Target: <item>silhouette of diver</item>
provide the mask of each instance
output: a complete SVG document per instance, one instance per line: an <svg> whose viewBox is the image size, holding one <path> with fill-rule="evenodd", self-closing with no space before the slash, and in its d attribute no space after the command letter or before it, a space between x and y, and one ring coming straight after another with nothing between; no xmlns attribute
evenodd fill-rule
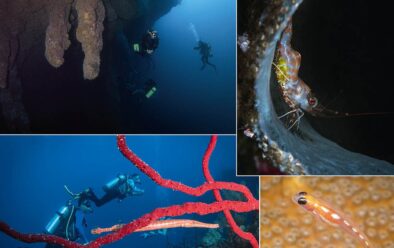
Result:
<svg viewBox="0 0 394 248"><path fill-rule="evenodd" d="M216 70L216 65L213 64L209 62L209 58L213 56L211 52L211 46L207 43L200 40L197 47L194 47L194 50L200 50L201 60L203 64L201 68L201 70L205 69L206 65L209 65L214 68L215 72Z"/></svg>
<svg viewBox="0 0 394 248"><path fill-rule="evenodd" d="M126 174L119 174L118 176L109 182L103 187L105 194L100 198L97 197L91 188L89 188L77 194L72 193L65 185L66 191L73 197L66 204L59 209L51 220L47 225L45 229L46 233L47 233L62 237L72 241L77 241L84 244L89 243L84 231L87 226L85 215L89 213L93 213L93 209L91 207L91 201L93 201L97 207L101 206L116 198L120 200L120 201L131 195L142 195L144 191L136 186L136 184L142 184L138 174L134 174L130 175ZM60 248L61 246L51 244L47 244L45 248Z"/></svg>
<svg viewBox="0 0 394 248"><path fill-rule="evenodd" d="M157 84L154 80L150 79L148 79L143 85L139 86L131 84L126 84L126 88L133 96L137 101L139 103L141 103L152 98L152 96L156 95L158 90Z"/></svg>
<svg viewBox="0 0 394 248"><path fill-rule="evenodd" d="M137 53L143 56L145 56L152 55L157 48L158 48L159 42L159 37L157 31L150 29L149 28L143 36L140 43L137 43L133 44L133 50Z"/></svg>

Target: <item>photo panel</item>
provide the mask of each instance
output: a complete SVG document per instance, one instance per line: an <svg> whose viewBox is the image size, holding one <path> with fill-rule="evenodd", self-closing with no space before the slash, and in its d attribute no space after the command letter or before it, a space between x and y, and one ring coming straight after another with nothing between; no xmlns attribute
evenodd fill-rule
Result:
<svg viewBox="0 0 394 248"><path fill-rule="evenodd" d="M112 133L165 134L235 134L236 127L236 0L92 0L24 1L2 0L0 4L0 41L0 133L15 134L23 133L46 134L108 134Z"/></svg>
<svg viewBox="0 0 394 248"><path fill-rule="evenodd" d="M240 178L235 175L236 141L235 136L157 136L110 135L106 136L14 136L0 137L0 156L2 189L0 193L0 247L69 247L99 247L108 245L115 247L258 247L259 209L259 182L257 178Z"/></svg>
<svg viewBox="0 0 394 248"><path fill-rule="evenodd" d="M366 1L344 1L282 0L278 1L238 0L237 54L238 88L237 96L238 120L238 175L394 175L394 159L392 150L393 122L392 84L389 75L380 71L390 71L391 57L387 55L394 53L394 49L390 39L377 39L379 33L392 34L393 30L390 26L390 13L388 9Z"/></svg>
<svg viewBox="0 0 394 248"><path fill-rule="evenodd" d="M260 178L260 248L318 247L322 248L343 247L353 248L360 247L394 247L394 177L385 177L381 176L375 177L346 177L342 176L336 177L303 177L297 176L280 177L266 176Z"/></svg>

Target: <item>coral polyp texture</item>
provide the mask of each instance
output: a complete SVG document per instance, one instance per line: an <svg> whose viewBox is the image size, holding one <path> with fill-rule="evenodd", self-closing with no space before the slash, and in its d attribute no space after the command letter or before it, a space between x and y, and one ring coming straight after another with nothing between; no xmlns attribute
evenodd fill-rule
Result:
<svg viewBox="0 0 394 248"><path fill-rule="evenodd" d="M212 203L194 202L189 202L162 208L158 208L129 223L122 226L118 229L114 227L114 232L98 238L85 245L73 242L54 235L40 234L24 234L13 229L4 222L0 222L0 231L14 238L27 243L33 243L42 242L61 245L65 247L74 248L86 247L91 248L101 247L103 245L115 242L136 231L157 222L160 218L181 216L185 214L195 214L202 215L223 212L230 227L238 236L248 241L252 247L257 248L258 244L257 239L250 233L242 230L235 221L230 211L241 213L259 210L259 201L253 195L247 187L241 184L215 181L211 175L209 169L209 159L216 145L217 137L213 136L210 141L203 158L202 165L203 172L206 182L199 186L194 188L178 182L167 179L161 177L160 174L142 160L127 147L126 139L123 135L117 136L118 147L122 154L141 171L157 184L160 186L194 196L200 196L211 190L213 191L216 201ZM229 200L223 200L220 191L222 189L233 191L242 193L247 201ZM185 224L180 222L179 227Z"/></svg>
<svg viewBox="0 0 394 248"><path fill-rule="evenodd" d="M300 192L309 192L343 214L346 222L354 224L354 228L365 234L370 242L370 247L379 248L387 248L394 247L394 178L388 177L327 177L323 178L315 177L287 177L283 178L275 177L263 177L260 184L261 213L260 218L260 247L264 248L271 247L293 247L304 248L308 247L323 248L345 247L349 248L364 247L357 236L345 231L340 225L336 226L331 225L320 217L315 217L309 212L304 210L293 201L293 196Z"/></svg>

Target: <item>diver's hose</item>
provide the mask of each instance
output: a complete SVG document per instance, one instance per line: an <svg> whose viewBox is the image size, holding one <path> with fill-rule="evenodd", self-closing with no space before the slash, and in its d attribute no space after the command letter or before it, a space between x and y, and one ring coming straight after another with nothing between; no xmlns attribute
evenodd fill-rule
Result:
<svg viewBox="0 0 394 248"><path fill-rule="evenodd" d="M72 206L72 209L69 217L67 222L66 229L66 236L67 240L71 240L69 238L68 230L71 218L73 214L75 207L76 206ZM65 188L67 189L66 185Z"/></svg>
<svg viewBox="0 0 394 248"><path fill-rule="evenodd" d="M75 197L77 194L72 193L68 188L67 185L64 185L65 190L73 197Z"/></svg>

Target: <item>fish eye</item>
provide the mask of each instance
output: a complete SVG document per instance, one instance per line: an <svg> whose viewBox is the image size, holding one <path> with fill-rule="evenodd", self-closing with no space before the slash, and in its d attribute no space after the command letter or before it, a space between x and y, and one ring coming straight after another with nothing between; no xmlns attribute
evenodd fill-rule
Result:
<svg viewBox="0 0 394 248"><path fill-rule="evenodd" d="M307 204L307 202L306 198L302 197L298 199L297 202L299 205L303 205Z"/></svg>

